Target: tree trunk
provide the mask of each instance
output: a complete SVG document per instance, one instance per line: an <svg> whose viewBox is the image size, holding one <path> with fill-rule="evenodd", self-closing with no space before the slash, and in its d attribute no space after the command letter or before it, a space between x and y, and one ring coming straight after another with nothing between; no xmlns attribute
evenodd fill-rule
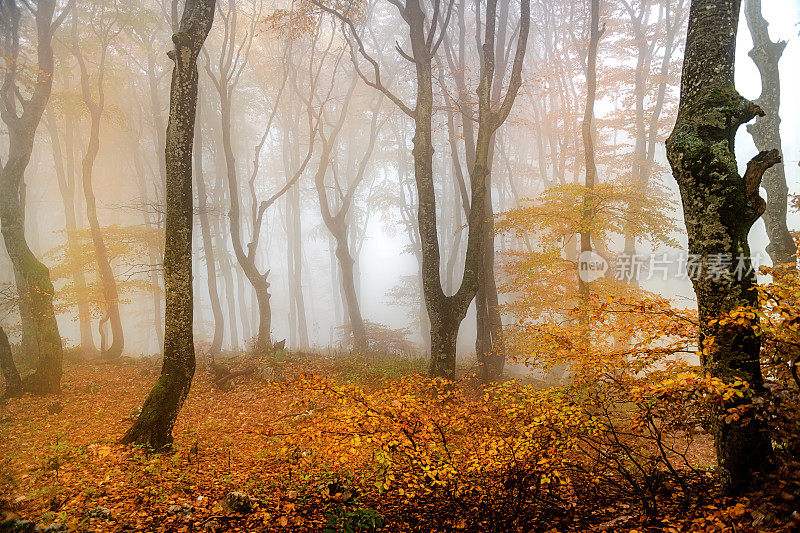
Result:
<svg viewBox="0 0 800 533"><path fill-rule="evenodd" d="M157 344L157 350L163 347L163 323L161 280L159 268L162 264L162 254L159 246L153 244L148 246L148 254L151 267L149 272L150 282L150 294L154 317L154 327ZM148 197L148 186L149 182L138 144L138 140L134 139L132 143L133 155L139 193L144 206ZM146 207L141 211L146 229L151 231L156 227L160 227L157 221L154 225L151 219Z"/></svg>
<svg viewBox="0 0 800 533"><path fill-rule="evenodd" d="M594 109L596 101L597 83L597 59L599 42L601 35L599 19L600 0L591 0L590 25L590 36L587 57L587 94L581 131L584 151L584 161L586 170L585 181L585 189L582 207L582 229L580 233L580 253L592 253L592 248L590 226L595 214L594 209L595 201L592 197L597 178L597 170L595 158L594 135ZM579 275L578 284L581 312L579 318L583 347L583 351L588 354L590 341L588 308L590 292L589 283ZM580 272L581 264L579 260L578 267Z"/></svg>
<svg viewBox="0 0 800 533"><path fill-rule="evenodd" d="M234 351L239 350L241 347L238 331L238 325L235 301L235 292L233 276L233 266L230 258L227 243L227 241L221 227L218 230L212 233L216 235L218 245L216 249L221 250L220 257L220 266L224 283L225 297L227 304L228 317L230 341L230 349Z"/></svg>
<svg viewBox="0 0 800 533"><path fill-rule="evenodd" d="M741 306L758 306L758 300L752 275L735 270L751 268L747 236L753 224L764 211L765 203L758 195L760 182L765 170L780 160L777 150L762 152L751 161L743 178L738 173L733 143L737 127L764 113L759 107L740 96L734 87L734 59L740 0L692 0L681 85L681 95L676 126L667 141L667 155L681 193L689 243L689 253L699 256L705 272L692 281L697 298L700 329L700 344L705 350L701 361L705 372L726 382L746 380L757 395L763 390L763 379L760 367L760 339L751 327L729 323L722 325L714 320ZM736 404L732 399L723 408L714 410L713 433L721 479L727 491L734 492L750 485L753 472L765 469L771 457L771 442L763 424L755 420L746 423L724 423L724 409ZM722 276L708 276L708 262L720 257L732 261Z"/></svg>
<svg viewBox="0 0 800 533"><path fill-rule="evenodd" d="M67 119L65 126L65 145L66 157L62 150L55 118L49 114L46 118L46 124L50 137L55 169L65 214L65 225L67 241L67 254L72 274L78 311L81 352L86 355L95 354L97 350L91 329L91 317L88 299L88 290L84 271L78 260L80 252L76 237L78 228L74 197L75 193L73 150L73 135L74 121Z"/></svg>
<svg viewBox="0 0 800 533"><path fill-rule="evenodd" d="M5 390L4 397L9 398L22 396L23 392L23 385L15 363L13 357L10 344L4 331L0 326L0 365L5 381L6 386Z"/></svg>
<svg viewBox="0 0 800 533"><path fill-rule="evenodd" d="M198 205L198 214L200 221L204 254L205 258L208 290L214 321L214 332L210 352L212 359L216 358L221 352L224 329L224 318L220 301L217 283L216 262L210 225L208 216L207 193L203 166L202 129L200 125L200 111L202 107L198 105L197 124L195 128L194 153L195 180L197 185Z"/></svg>
<svg viewBox="0 0 800 533"><path fill-rule="evenodd" d="M8 129L9 145L7 160L0 173L0 224L5 245L17 277L21 300L25 302L26 310L20 309L23 326L35 331L36 373L25 381L26 388L40 394L59 392L62 371L63 349L53 306L54 289L50 280L49 271L35 256L28 246L25 236L24 205L21 201L21 192L24 187L24 172L30 160L36 133L52 89L53 57L51 42L54 27L53 20L55 2L51 0L40 0L35 11L37 38L37 77L33 93L19 116L15 108L4 107L2 115ZM14 1L4 5L3 22L10 27L4 29L4 50L12 65L18 56L20 8ZM8 68L5 75L4 90L16 89L15 68Z"/></svg>
<svg viewBox="0 0 800 533"><path fill-rule="evenodd" d="M195 368L193 333L192 243L193 217L192 168L193 135L198 89L197 56L211 27L214 14L215 0L187 0L179 28L172 38L175 48L169 55L175 63L170 94L170 108L165 147L167 183L164 273L166 301L164 358L161 375L145 401L140 416L122 438L120 442L142 444L158 451L171 447L173 426L190 388Z"/></svg>
<svg viewBox="0 0 800 533"><path fill-rule="evenodd" d="M786 41L772 42L769 37L767 21L763 17L761 11L761 0L745 0L745 14L748 26L753 39L754 48L748 53L759 70L761 81L761 95L754 102L766 113L756 118L755 123L747 126L747 130L751 135L758 151L777 149L782 152L782 146L779 126L781 121L779 114L781 93L780 88L779 61L786 46ZM783 161L766 170L761 183L767 194L767 205L763 216L769 241L767 250L774 265L789 263L794 267L796 251L795 244L787 226L787 198L788 192Z"/></svg>
<svg viewBox="0 0 800 533"><path fill-rule="evenodd" d="M256 264L255 247L249 246L246 254L242 242L239 189L235 157L232 147L231 134L231 91L226 83L217 86L220 98L222 144L226 166L225 174L229 192L231 237L235 256L245 275L255 291L258 304L259 323L255 343L255 351L261 353L266 352L271 346L271 314L268 276L269 272L260 273ZM254 232L260 229L254 227Z"/></svg>
<svg viewBox="0 0 800 533"><path fill-rule="evenodd" d="M124 336L119 308L119 298L116 283L97 214L96 201L93 189L93 170L95 161L99 151L100 129L105 100L103 86L106 52L106 47L101 53L101 57L97 71L98 76L96 101L91 93L90 78L83 57L77 48L74 50L80 69L80 77L83 100L90 112L90 136L82 164L82 182L87 214L98 270L102 284L105 307L112 333L112 343L105 352L101 353L104 358L115 359L122 355L124 347Z"/></svg>
<svg viewBox="0 0 800 533"><path fill-rule="evenodd" d="M241 319L242 333L242 337L246 348L253 338L251 327L250 315L251 311L248 307L248 302L249 300L245 282L245 277L241 269L235 271L235 275L237 282L237 297L236 299L239 305L239 311Z"/></svg>

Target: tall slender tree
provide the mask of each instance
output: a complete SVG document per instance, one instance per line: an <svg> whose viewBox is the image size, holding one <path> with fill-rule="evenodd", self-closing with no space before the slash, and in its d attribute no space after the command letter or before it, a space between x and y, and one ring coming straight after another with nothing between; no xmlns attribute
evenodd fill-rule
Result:
<svg viewBox="0 0 800 533"><path fill-rule="evenodd" d="M190 388L195 369L193 330L192 248L193 212L192 155L198 88L197 58L213 23L215 0L186 0L178 31L171 37L175 48L168 53L174 64L170 94L170 108L166 136L166 221L164 272L166 301L164 355L161 375L145 401L139 417L123 436L120 442L143 444L157 450L168 448L172 443L172 429Z"/></svg>
<svg viewBox="0 0 800 533"><path fill-rule="evenodd" d="M81 49L77 26L77 15L73 19L73 34L72 52L79 65L81 93L84 105L89 109L90 125L89 138L82 162L82 183L89 225L105 301L105 313L99 324L101 339L104 334L102 329L105 322L111 323L112 341L109 347L101 341L101 355L112 359L121 356L124 346L124 335L119 306L119 293L98 216L93 181L94 166L100 147L101 122L105 108L105 76L111 42L121 30L119 26L119 13L114 10L106 13L101 6L93 6L92 10L85 15L95 20L100 50L96 71L96 81L94 88L85 57Z"/></svg>

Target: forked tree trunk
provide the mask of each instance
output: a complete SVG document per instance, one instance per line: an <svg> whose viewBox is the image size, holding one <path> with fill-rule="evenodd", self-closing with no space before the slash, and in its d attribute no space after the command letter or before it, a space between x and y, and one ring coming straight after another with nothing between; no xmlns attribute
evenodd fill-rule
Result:
<svg viewBox="0 0 800 533"><path fill-rule="evenodd" d="M778 150L762 152L749 163L744 176L739 176L734 150L734 137L739 126L764 113L759 107L739 95L734 86L734 60L740 0L692 0L681 85L681 95L676 126L667 141L667 155L681 194L689 244L689 252L700 257L704 272L693 281L698 307L701 346L707 348L701 360L704 372L728 382L746 380L757 395L763 390L763 380L760 367L760 339L751 327L730 323L722 325L714 320L740 306L758 306L753 276L736 270L751 268L748 234L753 224L764 211L765 203L758 195L761 178L768 168L780 161ZM771 441L760 421L724 423L725 408L735 405L736 400L730 400L723 408L714 410L713 434L721 479L728 491L734 492L748 486L753 472L765 469L771 457ZM731 261L723 275L708 276L708 263L716 257Z"/></svg>
<svg viewBox="0 0 800 533"><path fill-rule="evenodd" d="M124 443L138 443L157 450L168 448L172 443L172 431L175 421L189 391L195 368L193 335L192 244L193 214L192 160L193 137L198 88L197 57L213 22L215 0L186 0L179 30L172 37L175 48L169 54L174 64L170 95L170 109L165 148L167 177L166 220L164 274L166 299L164 356L161 375L145 401L140 416L120 440Z"/></svg>
<svg viewBox="0 0 800 533"><path fill-rule="evenodd" d="M782 152L779 109L781 96L780 87L779 61L786 46L786 41L771 42L768 31L768 24L761 14L761 0L746 0L744 10L748 26L753 39L754 48L748 53L759 70L761 81L761 94L755 102L766 114L756 118L755 123L747 126L747 130L751 135L758 151L777 149ZM762 184L767 194L767 205L763 217L769 241L767 250L774 265L790 263L794 266L796 251L795 244L787 226L787 200L788 190L783 162L779 162L764 173Z"/></svg>
<svg viewBox="0 0 800 533"><path fill-rule="evenodd" d="M42 0L36 3L35 22L37 34L37 77L31 97L26 102L20 115L15 107L6 107L2 114L8 130L9 144L7 159L0 173L0 223L5 246L13 265L21 298L26 308L20 308L23 327L35 332L35 346L36 372L25 381L25 387L36 394L59 393L62 370L63 350L53 305L54 290L47 267L36 258L26 242L24 206L20 196L24 186L24 172L30 160L36 132L51 92L53 71L52 33L63 19L63 13L54 24L53 17L55 4L54 0ZM4 54L10 59L9 64L16 65L19 48L19 24L22 8L15 2L6 2L1 8ZM5 74L3 89L11 92L16 89L15 68L8 68ZM9 96L4 102L15 101L16 96Z"/></svg>

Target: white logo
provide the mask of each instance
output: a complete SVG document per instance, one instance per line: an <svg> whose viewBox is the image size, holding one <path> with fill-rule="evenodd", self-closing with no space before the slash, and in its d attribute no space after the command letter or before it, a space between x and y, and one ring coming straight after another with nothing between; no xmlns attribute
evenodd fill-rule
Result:
<svg viewBox="0 0 800 533"><path fill-rule="evenodd" d="M592 251L585 251L580 253L578 262L579 272L579 278L586 283L592 282L602 278L608 269L608 263L602 256Z"/></svg>

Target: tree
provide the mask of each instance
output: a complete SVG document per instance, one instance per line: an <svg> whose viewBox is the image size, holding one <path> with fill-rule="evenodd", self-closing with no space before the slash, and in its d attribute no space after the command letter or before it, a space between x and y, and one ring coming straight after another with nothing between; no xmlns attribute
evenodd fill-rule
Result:
<svg viewBox="0 0 800 533"><path fill-rule="evenodd" d="M202 127L200 118L202 106L199 106L197 112L197 124L195 128L194 165L195 180L197 185L198 207L198 215L200 222L209 296L214 320L214 332L210 349L210 354L213 359L221 353L224 330L224 318L217 285L216 261L208 212L208 199L203 164L203 142Z"/></svg>
<svg viewBox="0 0 800 533"><path fill-rule="evenodd" d="M590 0L589 38L586 67L587 93L581 130L583 143L585 168L585 189L581 212L580 250L581 254L591 254L593 251L590 225L596 201L594 195L598 174L596 162L594 141L595 133L594 116L597 88L597 59L599 43L603 30L599 22L600 0ZM579 292L582 306L586 308L590 292L589 282L579 275ZM581 327L587 351L589 338L587 309L581 313Z"/></svg>
<svg viewBox="0 0 800 533"><path fill-rule="evenodd" d="M67 255L77 298L77 304L80 329L80 344L83 354L93 354L97 352L91 329L91 317L87 293L87 284L84 270L75 260L78 256L77 244L74 239L78 229L77 216L75 206L75 191L76 187L73 139L74 141L75 119L66 110L62 110L65 120L64 146L62 151L58 128L52 107L45 116L45 121L50 137L53 157L56 174L64 208L67 245L71 249Z"/></svg>
<svg viewBox="0 0 800 533"><path fill-rule="evenodd" d="M96 199L93 187L93 170L100 146L101 121L105 110L105 83L106 66L112 40L120 33L120 14L116 9L110 13L104 9L95 5L91 11L85 15L97 23L94 32L99 41L100 54L96 71L96 85L92 88L92 82L86 59L79 44L82 40L77 32L77 16L73 14L73 41L72 52L79 65L81 94L90 116L90 135L82 162L82 183L88 219L98 267L103 286L103 293L105 300L105 314L99 324L102 340L102 326L107 320L110 324L112 333L112 344L106 347L101 340L101 356L112 359L121 356L124 346L124 333L119 308L119 293L109 258L107 248L97 214Z"/></svg>
<svg viewBox="0 0 800 533"><path fill-rule="evenodd" d="M754 101L764 112L754 123L747 126L747 130L751 135L759 151L775 149L781 150L780 119L779 113L781 97L780 86L779 61L787 43L783 41L774 42L770 39L767 22L761 12L761 0L746 0L744 10L748 27L752 36L754 46L749 55L758 68L761 79L761 95ZM762 184L767 194L767 204L763 216L769 241L767 249L774 265L789 263L794 264L796 250L794 241L787 227L787 198L788 190L783 162L778 162L764 173Z"/></svg>
<svg viewBox="0 0 800 533"><path fill-rule="evenodd" d="M174 64L170 94L170 107L165 149L167 182L166 199L166 221L164 272L166 298L164 356L161 375L145 401L139 416L122 438L120 442L143 444L157 450L168 448L172 442L172 429L190 388L195 369L193 330L192 247L193 213L192 155L198 87L197 58L213 23L215 0L186 0L178 31L171 37L175 48L168 53Z"/></svg>
<svg viewBox="0 0 800 533"><path fill-rule="evenodd" d="M475 160L470 169L471 197L466 257L461 285L455 293L447 296L443 289L440 269L441 261L437 221L433 160L434 150L432 125L434 105L432 66L452 15L454 1L433 1L433 12L429 15L424 4L418 0L393 1L408 29L410 55L398 44L398 54L413 64L416 75L416 98L412 105L407 104L382 83L379 64L367 51L350 15L316 0L312 0L315 5L339 18L345 24L357 73L366 84L382 92L404 113L415 122L415 134L413 140L414 173L418 204L417 220L422 250L422 279L425 302L430 322L431 350L429 374L434 377L455 379L457 335L461 323L478 290L480 272L484 267L486 179L489 173L490 151L495 133L507 118L522 82L522 67L530 25L530 0L521 0L521 21L509 86L500 106L494 106L492 100L496 59L495 52L497 13L497 0L487 0L485 8L485 32L479 47L481 51L480 81L476 91L478 102L478 131L475 143ZM359 66L359 56L372 65L373 75L370 79Z"/></svg>
<svg viewBox="0 0 800 533"><path fill-rule="evenodd" d="M8 128L9 146L7 159L0 172L0 224L5 246L13 265L18 288L21 296L19 308L24 330L30 331L35 337L34 347L37 364L36 372L26 385L31 391L42 394L59 392L63 354L61 340L53 306L53 288L47 267L38 260L29 247L25 235L25 219L23 193L25 170L30 160L36 132L51 93L54 67L52 44L53 35L71 7L71 2L54 21L55 0L39 0L31 6L35 20L37 39L36 47L38 64L32 87L22 87L22 81L28 74L22 75L20 57L20 24L22 9L15 0L0 3L0 28L4 33L2 44L6 65L0 92L0 116ZM22 92L27 90L31 93L27 99Z"/></svg>
<svg viewBox="0 0 800 533"><path fill-rule="evenodd" d="M764 213L765 203L758 195L761 180L766 170L780 161L779 150L762 151L749 162L744 176L739 176L734 151L734 136L739 126L764 113L761 108L739 95L734 86L734 59L740 0L693 0L690 9L679 109L675 127L667 141L667 155L681 194L690 252L700 258L704 274L693 279L697 302L700 327L699 340L703 351L701 361L705 372L728 383L739 380L748 382L756 394L762 391L763 381L759 360L761 340L750 326L717 320L722 315L742 306L756 307L758 303L752 275L735 271L738 265L746 273L751 266L747 237L752 225ZM713 433L721 479L728 490L733 492L747 486L752 472L764 469L771 455L771 442L762 424L754 420L750 424L724 423L724 408L715 410ZM709 275L709 264L715 258L724 258L722 275Z"/></svg>

